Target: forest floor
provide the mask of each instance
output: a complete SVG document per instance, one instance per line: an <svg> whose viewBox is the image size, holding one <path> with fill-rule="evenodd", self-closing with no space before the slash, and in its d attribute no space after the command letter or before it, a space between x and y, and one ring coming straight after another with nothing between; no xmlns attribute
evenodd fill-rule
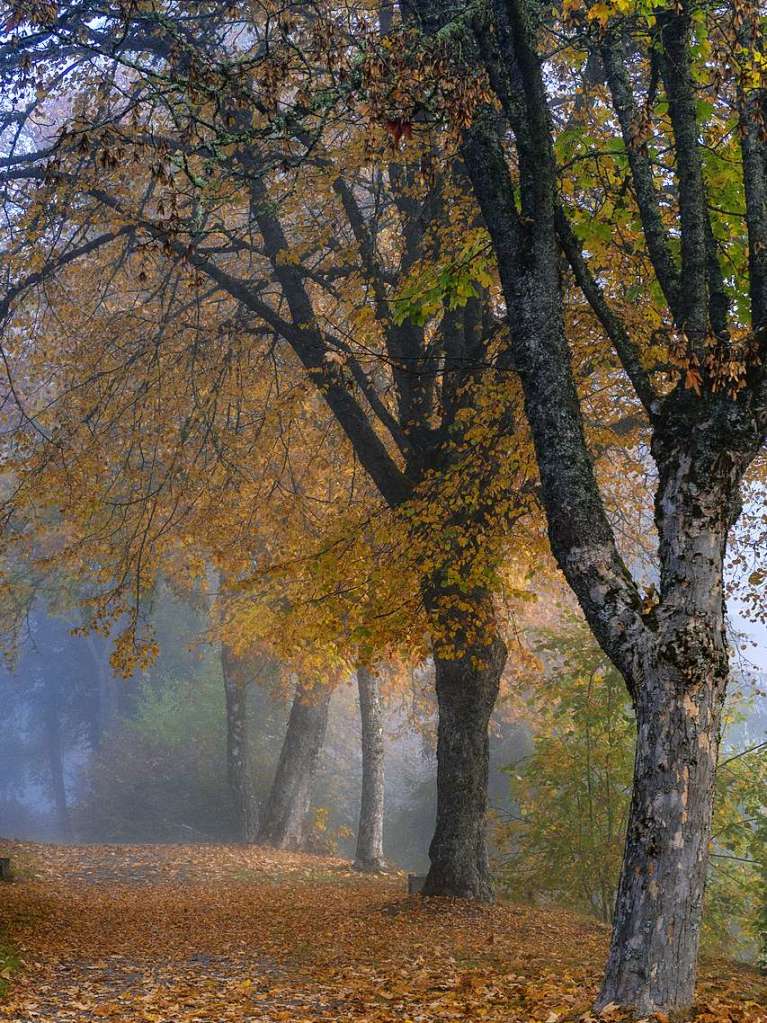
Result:
<svg viewBox="0 0 767 1023"><path fill-rule="evenodd" d="M478 907L406 896L403 875L367 879L351 872L345 861L232 846L38 846L1 842L3 854L12 856L19 870L19 880L0 888L0 924L22 962L0 1001L0 1021L56 1023L106 1021L133 1023L244 1023L248 1021L410 1023L469 1021L557 1023L588 1020L606 950L607 929L570 913L506 904ZM767 1023L767 979L729 962L705 962L695 1014L698 1023Z"/></svg>

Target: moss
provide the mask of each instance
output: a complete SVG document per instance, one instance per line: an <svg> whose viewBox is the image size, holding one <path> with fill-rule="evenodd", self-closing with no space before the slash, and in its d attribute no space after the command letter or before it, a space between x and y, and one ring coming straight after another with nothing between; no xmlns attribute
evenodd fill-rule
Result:
<svg viewBox="0 0 767 1023"><path fill-rule="evenodd" d="M0 930L0 1001L4 1000L12 979L14 975L21 966L21 959L6 934Z"/></svg>

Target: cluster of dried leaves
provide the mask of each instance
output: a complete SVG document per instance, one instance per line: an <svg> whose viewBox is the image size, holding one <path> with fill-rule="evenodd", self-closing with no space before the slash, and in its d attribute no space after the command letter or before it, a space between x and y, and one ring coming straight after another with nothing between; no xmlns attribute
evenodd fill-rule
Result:
<svg viewBox="0 0 767 1023"><path fill-rule="evenodd" d="M0 1009L0 1021L144 1021L150 1023L220 1023L227 1021L369 1021L373 1023L432 1023L457 1020L553 1023L588 1020L606 949L607 929L568 913L504 904L480 907L407 897L401 875L371 880L354 875L342 861L238 847L206 846L77 848L17 846L10 851L22 868L19 881L2 889L3 920L22 954L23 966ZM754 972L725 962L705 963L695 1015L700 1022L761 1023L767 1020L767 981ZM608 1021L621 1018L608 1010Z"/></svg>

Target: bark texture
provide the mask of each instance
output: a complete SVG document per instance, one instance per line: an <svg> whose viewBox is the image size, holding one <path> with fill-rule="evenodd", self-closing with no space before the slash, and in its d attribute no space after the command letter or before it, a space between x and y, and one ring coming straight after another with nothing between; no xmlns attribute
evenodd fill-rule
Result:
<svg viewBox="0 0 767 1023"><path fill-rule="evenodd" d="M653 449L660 476L656 500L656 521L660 538L661 590L641 652L640 670L633 682L638 730L634 782L623 869L617 898L610 955L598 1006L612 1002L632 1006L640 1015L684 1009L693 999L712 814L721 717L729 670L724 610L723 571L727 532L737 512L737 491L743 460L723 455L719 447L724 438L730 453L740 446L729 419L714 416L704 428L657 431Z"/></svg>
<svg viewBox="0 0 767 1023"><path fill-rule="evenodd" d="M720 671L713 686L678 686L679 673L662 668L647 676L637 708L638 732L633 793L622 873L616 904L610 956L597 1007L613 1003L632 1007L641 1016L685 1008L693 1000L712 810L719 725L727 672Z"/></svg>
<svg viewBox="0 0 767 1023"><path fill-rule="evenodd" d="M427 599L438 622L439 634L457 637L457 647L448 653L442 641L436 645L434 660L439 714L437 756L437 816L435 832L429 851L431 864L421 894L492 901L494 896L486 843L487 786L489 763L489 723L497 695L507 651L496 631L491 599L487 593L475 593L468 604L480 612L474 617L463 608L457 618L451 610L445 619L443 609L446 595L443 591L436 599L432 593ZM456 595L447 593L448 601Z"/></svg>
<svg viewBox="0 0 767 1023"><path fill-rule="evenodd" d="M437 697L439 707L436 830L429 849L431 865L421 894L493 901L494 894L486 843L486 822L489 751L488 728L505 660L505 647L499 639L481 652L488 658L480 665L473 663L474 654L470 652L455 660L435 659Z"/></svg>
<svg viewBox="0 0 767 1023"><path fill-rule="evenodd" d="M696 108L691 5L683 3L659 16L653 56L668 100L676 165L678 248L662 212L648 153L635 131L634 77L620 31L605 34L600 44L607 83L622 131L649 257L675 327L687 345L690 364L701 367L699 386L691 389L682 379L671 393L658 393L642 362L639 347L608 302L560 207L551 118L539 47L540 9L526 0L492 0L492 17L467 18L462 43L467 60L484 63L507 123L493 109L481 109L465 134L461 152L496 253L512 342L500 358L519 373L535 451L552 550L597 639L624 676L636 708L638 732L633 796L610 955L598 1008L612 1001L641 1015L686 1011L693 998L721 713L728 673L722 581L726 537L738 513L740 481L766 436L764 254L767 244L764 187L765 150L748 104L743 109L744 184L747 192L753 326L763 359L736 395L724 388L708 355L714 337L727 348L729 305L718 248L713 240ZM561 272L563 253L622 365L647 418L658 475L656 513L660 593L643 596L621 558L595 479L564 325ZM454 9L446 0L417 0L414 6L426 31L459 30ZM505 134L509 126L513 133L518 181L511 180Z"/></svg>
<svg viewBox="0 0 767 1023"><path fill-rule="evenodd" d="M362 755L362 779L360 809L354 868L362 871L377 872L386 868L383 847L385 780L385 765L383 704L378 676L365 666L358 666L357 677L360 711Z"/></svg>
<svg viewBox="0 0 767 1023"><path fill-rule="evenodd" d="M259 825L259 813L252 762L249 705L249 691L252 680L248 677L246 664L239 658L235 656L226 644L221 645L221 663L225 689L227 724L227 770L228 782L235 808L240 841L251 844L257 840Z"/></svg>
<svg viewBox="0 0 767 1023"><path fill-rule="evenodd" d="M267 845L286 850L299 850L305 846L307 817L311 799L312 784L327 728L328 713L332 690L330 686L321 686L310 689L299 682L290 712L287 729L270 794L265 808L258 840Z"/></svg>

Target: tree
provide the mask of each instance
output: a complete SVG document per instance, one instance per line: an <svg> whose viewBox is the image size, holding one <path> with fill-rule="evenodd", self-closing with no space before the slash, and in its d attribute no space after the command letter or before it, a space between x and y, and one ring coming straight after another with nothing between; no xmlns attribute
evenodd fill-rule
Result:
<svg viewBox="0 0 767 1023"><path fill-rule="evenodd" d="M193 669L168 675L170 657L152 667L151 673L135 683L131 714L120 717L104 743L81 767L74 792L77 799L72 811L79 837L88 842L155 842L230 841L239 839L237 809L228 789L226 754L226 712L221 674L217 659L208 652ZM182 645L186 637L184 617L177 615L178 641Z"/></svg>
<svg viewBox="0 0 767 1023"><path fill-rule="evenodd" d="M384 870L386 865L383 850L383 825L384 821L385 767L383 701L378 676L367 666L359 665L356 672L361 725L362 773L360 808L356 850L354 865L356 869L374 872Z"/></svg>
<svg viewBox="0 0 767 1023"><path fill-rule="evenodd" d="M45 688L43 708L44 718L45 746L49 765L50 783L57 819L58 829L64 841L71 841L73 835L66 788L63 754L63 744L61 730L61 709L58 696L56 680L48 676L43 681Z"/></svg>
<svg viewBox="0 0 767 1023"><path fill-rule="evenodd" d="M609 962L598 1006L615 1003L643 1014L685 1010L693 996L721 716L729 669L723 599L723 566L728 534L739 513L740 483L764 441L767 412L765 365L767 218L762 78L754 52L762 53L763 29L755 10L692 4L644 6L574 5L552 15L527 0L497 0L486 17L440 1L422 0L411 8L435 46L458 40L470 67L484 66L500 109L479 109L463 135L461 149L497 258L510 328L505 356L519 375L535 450L552 551L601 645L625 679L636 708L638 735L632 803ZM562 255L644 413L657 475L655 499L658 592L645 597L623 561L601 497L584 431L584 409L576 387L565 315ZM627 168L619 189L566 172L574 198L562 188L555 144L559 126L550 106L557 85L544 74L547 30L563 32L582 71L588 58L603 67L611 104L599 119L610 147L607 159ZM631 246L651 283L639 291L663 327L646 338L622 317L617 287L572 226L592 210L593 193L630 206ZM740 227L732 233L721 229L734 197ZM656 161L652 135L671 154L668 163ZM710 157L709 139L726 137L730 143ZM506 125L513 136L513 170L506 158Z"/></svg>
<svg viewBox="0 0 767 1023"><path fill-rule="evenodd" d="M407 544L414 594L431 635L440 710L438 809L427 893L491 898L485 843L488 725L507 654L494 601L501 544L510 525L528 510L526 440L516 432L517 389L494 363L500 323L486 273L476 289L460 266L475 267L478 249L451 226L451 210L467 202L460 166L438 174L439 140L405 160L391 150L392 135L409 134L408 126L380 127L377 160L370 161L363 123L351 107L335 128L327 123L323 82L333 97L349 94L333 65L340 51L356 61L360 36L332 8L328 17L264 17L241 5L218 7L157 2L140 9L110 10L94 21L78 2L11 15L12 37L0 51L4 76L30 103L7 114L17 139L3 162L12 225L7 252L12 270L3 306L15 325L6 353L17 428L40 457L33 468L12 449L6 466L37 491L74 493L87 461L101 473L105 447L121 498L105 490L104 517L122 533L119 559L102 544L99 556L119 562L111 575L121 581L104 602L124 612L125 586L139 594L151 580L153 549L199 504L206 464L222 459L221 433L236 429L239 456L245 446L241 376L257 388L257 359L278 363L281 380L293 380L299 366L328 409ZM43 408L30 398L48 346L18 345L30 305L45 287L98 264L111 269L94 279L97 320L63 354L56 376L68 400ZM452 293L420 324L398 313L398 300L427 258L440 260ZM54 88L72 99L57 138L33 138L32 118ZM45 298L74 321L83 299ZM158 307L154 344L136 320ZM472 76L458 90L468 108L476 99L478 81ZM200 346L200 322L219 324L210 346ZM160 423L148 398L163 380ZM75 480L60 446L80 452ZM84 520L95 516L91 492L77 510ZM136 332L112 334L116 318ZM9 504L24 502L24 483ZM137 616L122 648L135 639ZM143 474L130 497L128 480ZM107 377L98 366L107 350Z"/></svg>
<svg viewBox="0 0 767 1023"><path fill-rule="evenodd" d="M22 792L36 781L51 806L53 822L51 832L63 841L72 841L76 830L72 817L73 789L73 766L87 753L96 749L101 741L99 699L101 678L86 653L86 645L81 637L72 635L61 607L61 595L38 587L29 610L25 630L3 679L3 698L8 725L16 741L6 742L8 759L4 767L9 787Z"/></svg>
<svg viewBox="0 0 767 1023"><path fill-rule="evenodd" d="M227 732L227 776L237 815L241 841L248 843L256 841L259 829L258 804L254 784L251 748L252 741L251 732L252 723L249 711L249 696L254 680L249 673L253 663L244 662L235 656L223 641L221 647L221 664L226 700Z"/></svg>
<svg viewBox="0 0 767 1023"><path fill-rule="evenodd" d="M296 686L284 740L259 832L259 839L262 843L282 849L295 850L303 848L306 840L306 827L311 798L312 784L325 737L332 687L325 685L309 687L299 681Z"/></svg>

